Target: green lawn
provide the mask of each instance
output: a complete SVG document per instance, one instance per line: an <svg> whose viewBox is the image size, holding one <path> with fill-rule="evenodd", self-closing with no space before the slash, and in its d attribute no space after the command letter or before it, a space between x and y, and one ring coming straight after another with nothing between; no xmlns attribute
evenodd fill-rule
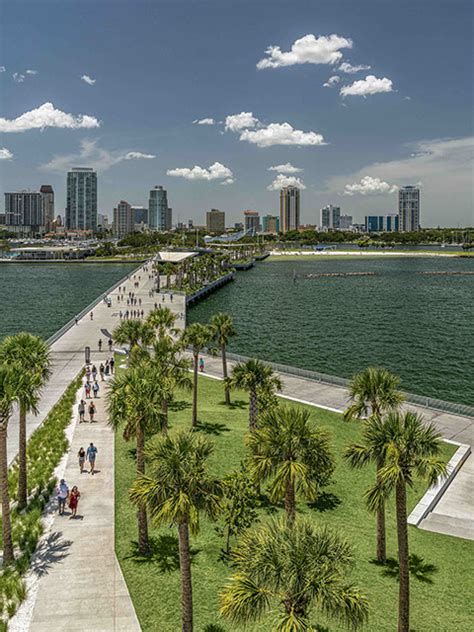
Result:
<svg viewBox="0 0 474 632"><path fill-rule="evenodd" d="M342 448L359 437L358 424L345 424L339 415L309 406L315 422L330 430L338 462L333 484L329 487L316 508L310 508L303 502L298 507L300 513L320 524L327 523L341 531L354 547L356 562L351 578L368 596L371 605L370 624L366 629L373 632L392 631L396 629L398 587L396 579L382 575L382 569L371 563L374 553L375 533L374 518L366 512L361 495L371 481L371 470L350 471L341 458ZM134 478L133 445L125 443L121 435L116 437L116 551L142 627L145 632L175 632L180 629L180 591L176 532L174 528L151 529L156 549L153 560L142 561L134 556L133 543L136 539L136 514L128 499L128 490ZM471 629L473 610L473 588L469 562L473 559L473 544L468 541L426 532L409 527L411 551L438 568L431 576L432 583L412 579L412 631L466 631ZM243 440L247 427L247 397L239 392L234 394L235 408L227 409L223 402L222 382L200 376L199 418L207 435L216 445L211 464L214 474L221 476L238 466L245 453ZM203 519L200 534L192 538L193 568L194 627L197 632L211 631L210 624L219 624L211 632L244 630L219 619L218 611L218 594L230 573L229 568L218 559L222 542L209 521ZM172 430L190 427L190 393L179 395L170 419ZM396 557L396 539L393 507L391 502L387 516L389 557ZM419 486L409 494L410 510L425 491ZM267 623L262 622L244 629L254 632L271 629ZM314 621L326 625L329 631L342 630L339 626L320 619ZM446 460L453 454L453 447L445 443ZM264 520L271 514L262 508L259 519Z"/></svg>

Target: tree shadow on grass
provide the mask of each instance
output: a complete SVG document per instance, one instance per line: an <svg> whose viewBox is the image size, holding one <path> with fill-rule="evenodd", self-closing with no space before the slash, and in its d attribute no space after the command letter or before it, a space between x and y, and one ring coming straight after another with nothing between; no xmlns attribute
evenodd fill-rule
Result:
<svg viewBox="0 0 474 632"><path fill-rule="evenodd" d="M429 584L433 584L432 574L438 572L438 568L436 565L425 562L423 557L413 554L409 554L409 571L411 576L421 582ZM399 577L399 564L397 559L393 558L387 558L386 562L382 563L376 560L372 560L371 563L382 568L382 575L388 577L392 578L398 581Z"/></svg>
<svg viewBox="0 0 474 632"><path fill-rule="evenodd" d="M284 506L282 502L278 503L272 502L267 494L261 493L258 498L259 506L268 514L273 514L275 513Z"/></svg>
<svg viewBox="0 0 474 632"><path fill-rule="evenodd" d="M307 503L308 508L321 512L329 511L334 509L341 504L340 498L334 494L330 492L321 492L315 502Z"/></svg>
<svg viewBox="0 0 474 632"><path fill-rule="evenodd" d="M177 400L179 401L175 401L169 402L169 406L168 406L170 411L178 412L181 411L191 408L191 403L188 402L184 400Z"/></svg>
<svg viewBox="0 0 474 632"><path fill-rule="evenodd" d="M131 552L123 559L131 560L138 564L153 564L157 566L161 573L167 573L175 571L179 569L179 545L177 536L169 535L158 535L160 536L150 538L150 554L145 556L140 553L138 549L138 544L135 540L131 542ZM191 562L195 557L199 553L201 549L191 547L190 552Z"/></svg>
<svg viewBox="0 0 474 632"><path fill-rule="evenodd" d="M232 400L229 406L229 409L233 410L238 409L242 410L247 408L248 406L248 401L242 400ZM225 401L221 403L225 404Z"/></svg>
<svg viewBox="0 0 474 632"><path fill-rule="evenodd" d="M226 632L226 628L219 624L209 624L204 627L203 632Z"/></svg>
<svg viewBox="0 0 474 632"><path fill-rule="evenodd" d="M198 421L196 427L195 425L195 430L203 432L207 434L218 436L225 432L229 432L230 430L226 425L222 423L218 423L206 422Z"/></svg>

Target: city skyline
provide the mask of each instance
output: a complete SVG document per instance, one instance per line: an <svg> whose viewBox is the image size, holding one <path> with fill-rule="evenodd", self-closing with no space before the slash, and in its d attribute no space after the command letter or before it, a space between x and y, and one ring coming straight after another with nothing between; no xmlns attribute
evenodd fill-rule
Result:
<svg viewBox="0 0 474 632"><path fill-rule="evenodd" d="M319 209L331 203L361 222L366 215L396 213L398 186L420 185L423 202L422 226L473 225L471 176L472 136L470 77L472 73L470 16L472 4L462 1L433 5L427 14L422 3L365 3L356 7L345 1L319 5L298 0L293 4L274 2L274 12L268 12L266 3L209 2L204 9L191 2L134 3L134 22L128 23L129 2L116 3L112 17L109 2L95 3L93 21L87 21L90 6L85 3L4 3L3 18L5 25L0 77L2 97L0 156L2 192L25 189L38 190L46 181L54 187L56 212L63 214L66 205L65 172L80 164L97 170L100 181L98 211L110 217L119 199L147 207L147 193L157 181L170 193L175 221L202 223L209 208L224 209L229 225L241 218L243 209L254 208L262 214L278 214L278 189L291 183L304 190L300 223L317 223ZM68 47L63 41L73 11L78 23L87 25L87 47L79 31L68 35ZM119 50L112 44L125 26L137 46ZM149 36L160 19L171 27L158 38ZM28 5L30 18L27 24L18 19ZM213 47L208 46L210 33L219 33ZM168 99L155 99L163 85ZM245 49L241 45L241 30L247 33ZM123 98L124 80L132 98ZM437 46L437 34L443 38L444 47ZM20 35L25 47L14 46ZM390 31L378 27L390 22ZM50 21L48 7L56 17Z"/></svg>

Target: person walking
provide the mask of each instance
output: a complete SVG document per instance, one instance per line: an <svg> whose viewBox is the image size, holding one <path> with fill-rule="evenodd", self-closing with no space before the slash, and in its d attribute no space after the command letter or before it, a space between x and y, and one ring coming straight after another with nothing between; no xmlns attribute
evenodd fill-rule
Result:
<svg viewBox="0 0 474 632"><path fill-rule="evenodd" d="M92 400L89 405L88 411L89 413L90 418L90 422L93 423L94 421L94 416L96 412L96 407Z"/></svg>
<svg viewBox="0 0 474 632"><path fill-rule="evenodd" d="M96 381L95 381L92 388L93 392L94 398L97 398L99 393L100 387L99 388L99 383Z"/></svg>
<svg viewBox="0 0 474 632"><path fill-rule="evenodd" d="M108 344L109 352L113 351L112 350L113 342L112 338L109 338L108 340Z"/></svg>
<svg viewBox="0 0 474 632"><path fill-rule="evenodd" d="M109 376L110 370L110 366L109 361L107 358L104 371L105 375L105 376Z"/></svg>
<svg viewBox="0 0 474 632"><path fill-rule="evenodd" d="M77 487L78 486L73 486L69 498L69 509L70 507L72 513L69 519L76 518L77 510L78 503L81 495Z"/></svg>
<svg viewBox="0 0 474 632"><path fill-rule="evenodd" d="M90 319L92 322L93 318L93 311L91 311L90 314Z"/></svg>
<svg viewBox="0 0 474 632"><path fill-rule="evenodd" d="M93 365L92 368L91 373L93 382L94 381L96 381L97 377L97 369L95 365Z"/></svg>
<svg viewBox="0 0 474 632"><path fill-rule="evenodd" d="M200 372L204 372L204 360L201 356L199 363Z"/></svg>
<svg viewBox="0 0 474 632"><path fill-rule="evenodd" d="M91 442L87 450L86 457L89 462L90 466L90 472L93 476L95 471L95 466L96 456L98 452L98 449L94 446L93 442Z"/></svg>
<svg viewBox="0 0 474 632"><path fill-rule="evenodd" d="M109 364L110 368L110 371L113 376L114 373L114 369L115 361L113 357L110 360Z"/></svg>
<svg viewBox="0 0 474 632"><path fill-rule="evenodd" d="M82 423L84 420L85 408L85 402L82 398L78 406L79 422L80 423Z"/></svg>
<svg viewBox="0 0 474 632"><path fill-rule="evenodd" d="M104 381L104 377L105 367L102 361L99 367L99 372L101 380L102 381Z"/></svg>
<svg viewBox="0 0 474 632"><path fill-rule="evenodd" d="M91 369L89 365L87 365L85 371L86 378L87 384L90 380L91 372Z"/></svg>
<svg viewBox="0 0 474 632"><path fill-rule="evenodd" d="M76 316L74 320L75 320L75 324L77 327L78 323L78 319Z"/></svg>
<svg viewBox="0 0 474 632"><path fill-rule="evenodd" d="M102 349L102 341L103 340L99 339L98 344L98 349L100 353Z"/></svg>
<svg viewBox="0 0 474 632"><path fill-rule="evenodd" d="M91 386L89 382L86 382L85 387L84 385L86 399L90 399L91 395Z"/></svg>
<svg viewBox="0 0 474 632"><path fill-rule="evenodd" d="M84 465L86 453L83 447L82 446L79 450L77 455L78 457L79 466L80 470L80 474L82 474L84 470Z"/></svg>
<svg viewBox="0 0 474 632"><path fill-rule="evenodd" d="M56 493L58 504L58 515L63 515L64 513L66 503L69 493L69 489L64 479L61 479L56 491Z"/></svg>

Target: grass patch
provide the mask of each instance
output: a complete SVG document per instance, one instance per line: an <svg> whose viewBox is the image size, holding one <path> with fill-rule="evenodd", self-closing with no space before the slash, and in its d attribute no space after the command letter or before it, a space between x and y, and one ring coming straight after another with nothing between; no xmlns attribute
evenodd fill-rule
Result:
<svg viewBox="0 0 474 632"><path fill-rule="evenodd" d="M353 545L357 563L350 578L367 594L371 605L370 622L366 629L371 632L392 631L396 628L398 600L398 583L392 569L381 568L373 563L375 551L375 518L368 514L362 500L362 493L372 481L373 473L369 470L351 471L340 456L344 447L359 437L358 423L345 424L339 414L304 405L310 410L314 421L329 430L337 460L334 481L311 507L302 502L298 506L298 513L320 524L328 524L340 531ZM134 463L130 455L131 444L125 442L119 432L116 436L115 492L116 496L116 551L142 627L144 631L176 632L180 627L180 579L177 567L176 528L150 528L153 539L152 560L142 560L135 554L136 528L135 511L128 499L128 490L134 478ZM469 630L473 615L471 574L467 560L472 559L472 542L423 531L409 526L410 545L414 560L411 586L412 598L412 632L430 631ZM245 454L243 439L248 427L248 408L241 405L229 409L224 405L222 382L200 376L199 411L200 430L216 445L210 464L214 473L221 477L237 467ZM244 629L223 621L218 616L218 595L230 574L230 569L219 557L223 543L210 521L202 520L200 535L191 538L195 631L202 632L212 630L239 632ZM179 393L177 398L179 405L173 406L170 413L171 433L177 429L190 427L190 393ZM394 506L392 501L387 511L387 552L389 557L397 558ZM409 510L413 508L426 489L418 485L409 494ZM260 507L259 516L262 521L283 510L270 505ZM258 624L247 626L244 630L254 632L270 629L263 620ZM329 631L342 630L341 626L318 619ZM454 446L445 443L444 455L447 461L454 452ZM235 392L233 396L234 401L247 401L246 394Z"/></svg>

